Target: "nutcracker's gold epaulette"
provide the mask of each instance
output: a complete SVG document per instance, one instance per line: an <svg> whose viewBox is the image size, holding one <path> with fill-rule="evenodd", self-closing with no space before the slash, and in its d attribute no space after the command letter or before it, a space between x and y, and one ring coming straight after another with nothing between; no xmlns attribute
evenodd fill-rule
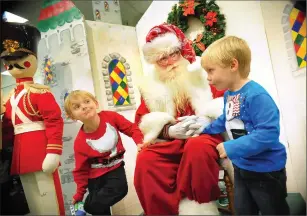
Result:
<svg viewBox="0 0 307 216"><path fill-rule="evenodd" d="M29 90L32 93L44 94L45 93L50 92L50 87L46 86L47 85L37 84L29 84L25 85L25 88Z"/></svg>

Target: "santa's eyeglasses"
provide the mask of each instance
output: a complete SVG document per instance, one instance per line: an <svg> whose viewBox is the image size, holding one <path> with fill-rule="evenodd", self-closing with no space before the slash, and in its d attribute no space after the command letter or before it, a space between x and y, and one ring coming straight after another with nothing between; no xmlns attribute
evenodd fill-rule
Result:
<svg viewBox="0 0 307 216"><path fill-rule="evenodd" d="M177 50L168 55L163 57L157 61L157 65L158 64L162 66L164 66L168 65L169 61L169 60L176 61L180 58L181 53L180 50Z"/></svg>

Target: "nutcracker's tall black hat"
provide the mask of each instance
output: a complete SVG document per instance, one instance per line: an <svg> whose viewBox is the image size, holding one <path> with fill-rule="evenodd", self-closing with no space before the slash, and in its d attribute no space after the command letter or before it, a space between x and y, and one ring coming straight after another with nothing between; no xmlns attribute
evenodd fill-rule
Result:
<svg viewBox="0 0 307 216"><path fill-rule="evenodd" d="M37 28L28 24L21 23L5 22L1 22L1 53L0 57L5 59L6 58L12 58L16 57L17 58L22 57L26 55L33 55L37 57L37 52L38 44L41 38L41 34Z"/></svg>

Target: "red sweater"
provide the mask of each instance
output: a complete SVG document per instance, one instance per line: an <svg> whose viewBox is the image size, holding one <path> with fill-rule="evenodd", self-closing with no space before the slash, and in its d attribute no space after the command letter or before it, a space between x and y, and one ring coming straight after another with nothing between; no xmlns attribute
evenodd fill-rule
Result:
<svg viewBox="0 0 307 216"><path fill-rule="evenodd" d="M101 153L97 150L93 149L86 141L88 139L93 140L97 140L105 134L106 130L106 122L117 130L118 141L116 145L116 155L112 155L113 157L124 152L125 150L123 145L121 139L119 132L121 132L132 138L136 144L141 144L143 140L143 136L136 124L134 124L126 119L121 115L115 112L109 111L103 111L99 113L100 119L100 124L98 128L95 132L91 133L85 133L82 126L78 133L74 143L75 163L75 168L73 172L74 181L77 185L77 192L73 197L75 201L82 201L87 188L88 180L92 178L96 178L103 175L112 170L118 168L121 164L117 164L112 167L100 168L91 168L90 159L97 158L106 159L110 158L111 151L107 152Z"/></svg>

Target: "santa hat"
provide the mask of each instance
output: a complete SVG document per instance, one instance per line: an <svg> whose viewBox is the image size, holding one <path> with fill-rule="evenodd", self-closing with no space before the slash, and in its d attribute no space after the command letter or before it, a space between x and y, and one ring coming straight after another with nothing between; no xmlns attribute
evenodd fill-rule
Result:
<svg viewBox="0 0 307 216"><path fill-rule="evenodd" d="M181 50L181 55L185 58L191 63L195 61L195 52L192 46L192 42L189 39L185 37L184 33L176 26L164 23L160 25L153 27L149 32L146 37L146 43L143 47L143 51L144 57L146 61L153 64L163 56L171 53L177 50Z"/></svg>

